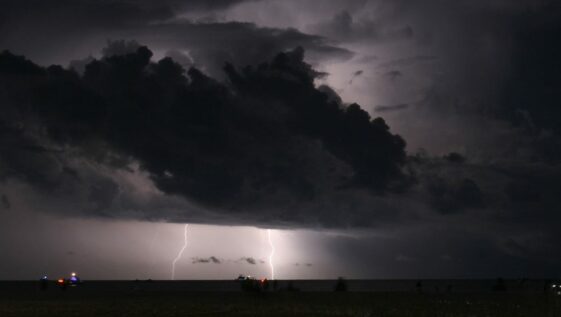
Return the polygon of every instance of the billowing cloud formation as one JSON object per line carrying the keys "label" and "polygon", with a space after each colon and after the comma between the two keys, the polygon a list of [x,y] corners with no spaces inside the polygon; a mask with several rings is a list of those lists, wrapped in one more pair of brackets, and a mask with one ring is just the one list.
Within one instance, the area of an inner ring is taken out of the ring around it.
{"label": "billowing cloud formation", "polygon": [[306,49],[309,58],[313,61],[337,61],[346,60],[354,56],[354,53],[347,49],[336,46],[321,36],[307,34],[293,28],[281,29],[265,27],[259,27],[252,23],[240,22],[226,22],[222,23],[210,22],[195,22],[188,20],[175,20],[169,22],[151,25],[129,31],[133,37],[152,46],[182,50],[188,53],[199,67],[203,67],[207,72],[217,77],[223,74],[221,67],[225,61],[242,65],[264,62],[272,58],[279,52],[300,46]]}
{"label": "billowing cloud formation", "polygon": [[[87,183],[86,196],[90,206],[80,208],[101,215],[120,217],[122,210],[113,213],[115,201],[122,201],[127,191],[114,175],[130,171],[141,173],[167,197],[180,197],[228,218],[240,216],[253,218],[255,222],[274,220],[289,223],[333,225],[340,222],[341,209],[356,210],[355,215],[370,222],[377,216],[367,216],[374,211],[370,203],[383,193],[400,189],[403,178],[401,168],[405,161],[405,141],[389,132],[389,128],[381,118],[372,119],[358,104],[342,105],[314,86],[314,80],[319,74],[303,61],[303,49],[279,54],[270,62],[238,70],[233,65],[225,65],[228,85],[214,80],[192,67],[186,76],[182,67],[169,58],[151,63],[152,52],[142,46],[133,53],[109,56],[86,64],[84,76],[57,66],[42,68],[21,57],[5,52],[0,55],[0,81],[3,117],[1,157],[4,163],[0,178],[15,179],[44,190],[66,187],[70,190],[77,184]],[[174,202],[172,214],[161,208],[150,216],[143,214],[136,217],[175,220],[189,220],[191,210],[182,215]],[[145,186],[134,180],[129,183],[138,188]],[[356,201],[355,195],[366,197],[366,201]],[[108,172],[102,177],[99,169],[104,169]],[[198,221],[217,221],[206,218]]]}
{"label": "billowing cloud formation", "polygon": [[[225,21],[213,18],[222,11],[246,2],[258,2],[257,0],[189,1],[190,0],[140,1],[119,0],[103,1],[91,1],[87,0],[69,1],[57,0],[48,2],[31,0],[3,2],[3,9],[0,13],[0,50],[8,49],[15,53],[26,55],[40,65],[65,64],[72,60],[77,60],[88,55],[96,55],[97,50],[108,40],[121,38],[132,39],[150,46],[157,56],[171,55],[179,62],[188,68],[193,63],[206,72],[216,77],[223,75],[221,68],[225,60],[240,65],[267,61],[279,52],[301,46],[307,50],[309,60],[313,62],[345,60],[351,58],[354,53],[321,36],[308,34],[294,28],[279,28],[259,26],[253,23],[238,21]],[[37,50],[38,44],[43,49]]]}

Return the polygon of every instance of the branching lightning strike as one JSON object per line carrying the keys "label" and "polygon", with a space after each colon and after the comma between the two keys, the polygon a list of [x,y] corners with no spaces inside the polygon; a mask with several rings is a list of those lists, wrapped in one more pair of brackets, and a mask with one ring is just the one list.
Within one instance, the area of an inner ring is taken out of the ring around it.
{"label": "branching lightning strike", "polygon": [[174,260],[173,259],[172,265],[171,280],[175,280],[175,272],[176,262],[182,257],[183,253],[186,248],[188,243],[187,234],[188,224],[185,224],[184,231],[184,243],[183,247],[182,247]]}

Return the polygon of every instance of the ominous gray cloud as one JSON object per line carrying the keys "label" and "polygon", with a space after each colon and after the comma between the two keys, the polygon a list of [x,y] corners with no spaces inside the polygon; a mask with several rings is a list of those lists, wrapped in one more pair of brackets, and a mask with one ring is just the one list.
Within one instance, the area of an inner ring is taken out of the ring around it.
{"label": "ominous gray cloud", "polygon": [[221,69],[225,61],[241,65],[267,61],[279,52],[302,45],[307,51],[311,61],[330,60],[344,60],[354,56],[351,51],[337,46],[320,36],[307,34],[292,28],[283,29],[263,27],[250,23],[232,21],[194,20],[182,17],[183,13],[205,11],[216,12],[246,1],[182,1],[178,0],[162,1],[128,1],[124,0],[100,1],[61,1],[47,2],[41,1],[9,1],[6,5],[4,25],[8,25],[0,38],[0,49],[9,49],[13,52],[23,54],[44,65],[53,63],[62,64],[96,54],[101,46],[108,40],[117,39],[135,40],[148,45],[162,56],[169,51],[176,57],[180,54],[187,55],[201,68],[215,76],[222,75]]}
{"label": "ominous gray cloud", "polygon": [[[143,24],[148,22],[172,18],[179,13],[193,11],[213,11],[226,8],[244,1],[257,1],[255,0],[215,0],[211,1],[201,0],[166,0],[160,1],[142,0],[138,1],[122,0],[105,0],[101,1],[83,0],[55,0],[46,2],[38,0],[28,0],[18,1],[6,0],[2,2],[4,17],[14,19],[22,17],[31,20],[41,18],[57,18],[51,22],[63,24],[70,20],[74,25],[85,25],[89,24],[95,27],[110,27],[134,24]],[[5,23],[16,23],[12,19]]]}
{"label": "ominous gray cloud", "polygon": [[300,46],[304,48],[312,61],[346,60],[353,56],[353,52],[334,45],[321,36],[307,34],[294,29],[280,29],[259,27],[251,23],[232,22],[216,23],[200,23],[187,20],[180,20],[154,25],[150,25],[138,30],[131,30],[132,37],[156,47],[171,47],[185,50],[193,59],[196,65],[215,76],[221,76],[224,62],[229,62],[241,65],[246,65],[265,62],[275,56],[278,52]]}
{"label": "ominous gray cloud", "polygon": [[254,265],[258,262],[252,257],[242,257],[240,260],[247,263],[247,264]]}
{"label": "ominous gray cloud", "polygon": [[207,258],[192,257],[192,263],[195,264],[206,264],[210,263],[215,264],[219,264],[223,262],[215,256],[211,256]]}
{"label": "ominous gray cloud", "polygon": [[[118,33],[133,30],[160,21],[166,21],[174,18],[183,13],[195,11],[200,12],[220,10],[243,2],[243,0],[223,0],[213,1],[191,0],[169,0],[159,1],[143,0],[139,1],[121,0],[105,0],[101,1],[83,0],[70,1],[66,0],[43,1],[37,0],[30,0],[18,1],[7,0],[2,2],[2,10],[0,14],[0,48],[13,50],[30,56],[42,63],[61,63],[70,59],[81,58],[99,48],[91,45],[98,45],[109,38],[120,38]],[[41,47],[40,51],[35,49]]]}
{"label": "ominous gray cloud", "polygon": [[[17,120],[4,121],[4,178],[17,179],[53,197],[71,194],[77,200],[66,199],[66,204],[85,204],[82,213],[96,216],[218,223],[268,223],[301,226],[371,226],[415,219],[411,207],[418,212],[433,209],[443,214],[482,209],[512,208],[509,198],[520,186],[520,175],[498,172],[495,166],[481,165],[478,170],[461,161],[422,158],[406,160],[403,139],[391,134],[382,119],[371,119],[357,104],[343,106],[333,91],[317,89],[311,84],[318,73],[303,61],[303,50],[276,55],[272,62],[240,71],[230,65],[225,68],[228,84],[212,80],[193,67],[186,78],[180,66],[168,58],[150,63],[151,51],[134,43],[112,42],[104,58],[87,63],[83,77],[59,67],[42,68],[20,57],[3,52],[1,61],[6,115]],[[154,201],[144,207],[137,197],[139,179],[131,180],[129,187],[115,176],[116,171],[133,175],[152,186]],[[376,109],[382,111],[406,108],[399,105]],[[498,182],[505,191],[491,190]],[[159,205],[157,214],[148,211]],[[404,200],[397,206],[396,199]]]}
{"label": "ominous gray cloud", "polygon": [[[330,100],[328,95],[313,86],[313,81],[319,74],[303,61],[304,52],[301,48],[277,55],[270,63],[244,68],[241,72],[231,65],[224,67],[229,83],[219,83],[192,67],[185,78],[182,67],[169,58],[150,63],[151,52],[143,46],[133,53],[108,56],[87,64],[83,76],[56,66],[42,68],[23,58],[4,52],[0,57],[3,110],[8,115],[2,122],[5,132],[3,155],[5,171],[1,176],[18,179],[52,196],[73,193],[72,197],[85,197],[88,208],[80,209],[101,216],[166,219],[174,221],[188,220],[218,222],[191,210],[177,213],[178,205],[168,200],[178,196],[222,215],[220,222],[291,223],[301,226],[320,225],[341,225],[340,209],[323,207],[332,204],[355,210],[356,219],[345,216],[345,223],[372,225],[377,217],[369,202],[380,200],[383,193],[398,191],[408,182],[400,167],[405,163],[404,140],[391,133],[382,118],[373,119],[356,104],[345,106]],[[97,171],[106,168],[134,174],[137,163],[136,171],[145,173],[146,180],[163,193],[166,208],[136,207],[141,203],[128,200],[123,181]],[[363,196],[364,201],[357,201],[354,196]],[[151,216],[146,214],[150,208],[154,209]],[[15,140],[19,140],[16,146],[9,146]]]}

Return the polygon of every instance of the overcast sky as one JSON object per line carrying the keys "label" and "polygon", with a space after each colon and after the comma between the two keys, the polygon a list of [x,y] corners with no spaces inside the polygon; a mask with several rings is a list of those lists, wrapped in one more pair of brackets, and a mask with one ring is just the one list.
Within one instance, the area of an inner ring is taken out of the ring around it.
{"label": "overcast sky", "polygon": [[546,0],[494,1],[282,0],[102,0],[0,0],[0,118],[0,279],[35,279],[44,274],[56,276],[77,270],[86,279],[171,279],[172,263],[184,244],[184,224],[188,223],[188,245],[176,265],[175,279],[229,279],[241,274],[271,277],[270,242],[274,245],[275,278],[382,278],[557,277],[560,273],[561,224],[561,5]]}

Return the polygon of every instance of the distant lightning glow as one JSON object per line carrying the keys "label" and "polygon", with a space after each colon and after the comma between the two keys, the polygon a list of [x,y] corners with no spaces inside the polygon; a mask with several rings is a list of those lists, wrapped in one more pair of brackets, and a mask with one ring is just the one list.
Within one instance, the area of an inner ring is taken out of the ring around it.
{"label": "distant lightning glow", "polygon": [[268,229],[267,231],[269,244],[271,248],[271,252],[269,256],[269,263],[271,271],[271,280],[274,280],[275,278],[275,273],[273,259],[275,252],[275,248],[272,241],[271,234],[271,229]]}
{"label": "distant lightning glow", "polygon": [[183,247],[182,247],[174,260],[173,259],[172,265],[171,280],[175,280],[175,270],[176,262],[181,258],[183,253],[187,246],[188,242],[187,238],[187,234],[188,224],[185,224],[184,231],[184,243]]}

